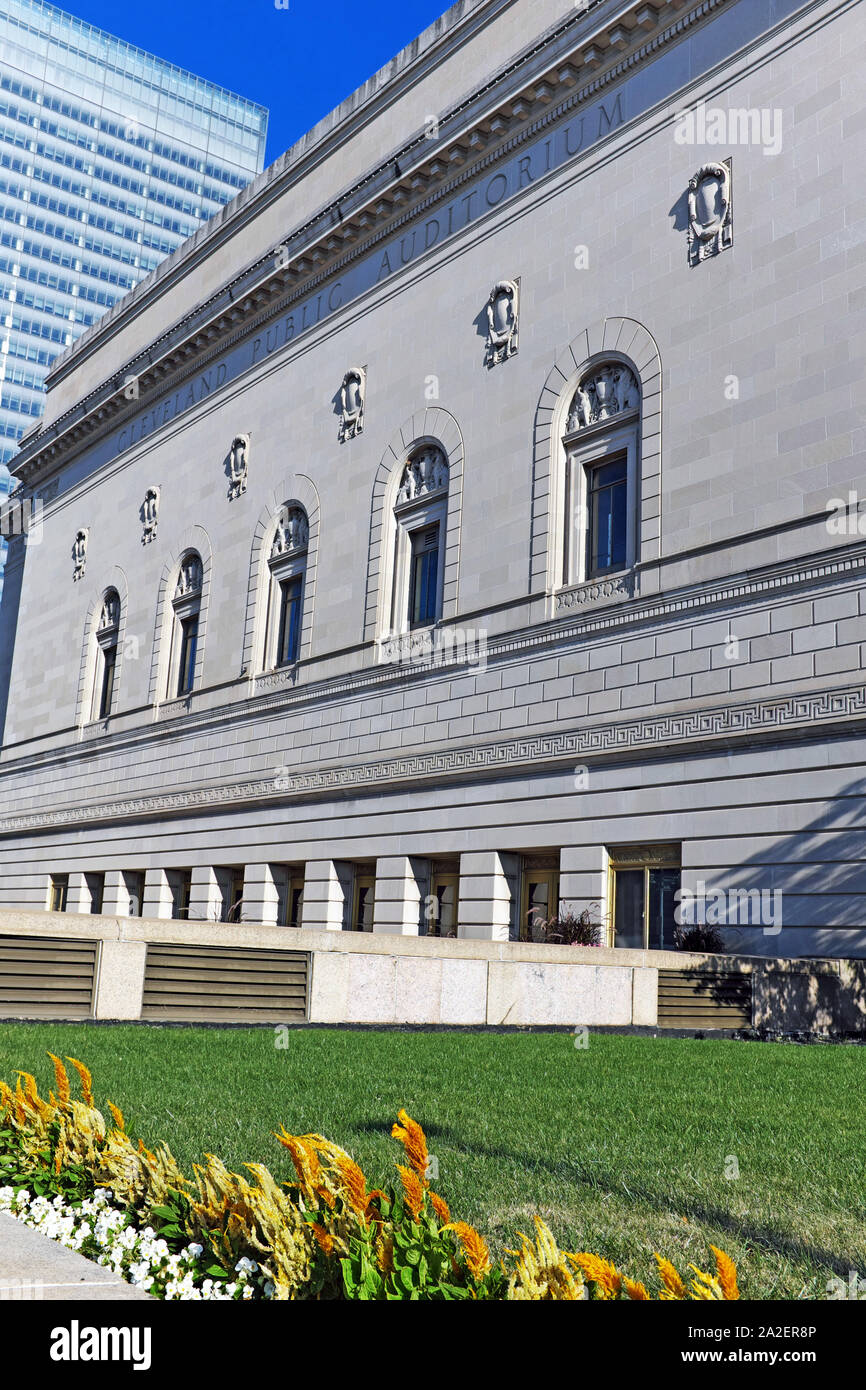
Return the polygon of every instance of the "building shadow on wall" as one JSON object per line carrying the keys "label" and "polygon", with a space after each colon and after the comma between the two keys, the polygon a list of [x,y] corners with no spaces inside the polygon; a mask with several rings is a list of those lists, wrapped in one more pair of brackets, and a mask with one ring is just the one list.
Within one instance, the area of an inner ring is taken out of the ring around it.
{"label": "building shadow on wall", "polygon": [[[713,870],[711,887],[722,889],[726,896],[736,888],[772,895],[777,892],[781,916],[771,927],[779,956],[804,961],[835,962],[835,969],[791,971],[775,968],[773,955],[759,973],[759,1025],[797,1031],[794,1020],[808,1020],[809,1031],[866,1032],[866,960],[850,960],[839,953],[838,930],[866,930],[866,778],[855,778],[799,832],[780,835],[731,869],[731,884],[726,887],[723,870]],[[732,962],[723,954],[710,957],[688,971],[697,992],[721,1004],[731,997]],[[718,925],[725,929],[726,952],[752,954],[740,920],[730,920],[730,899],[726,914],[719,917]],[[816,921],[804,911],[805,901],[833,897],[832,922]],[[805,954],[800,939],[796,953],[785,950],[785,930],[809,931],[811,949]],[[784,914],[785,897],[795,897],[794,920]],[[792,869],[798,871],[794,889],[786,888]]]}

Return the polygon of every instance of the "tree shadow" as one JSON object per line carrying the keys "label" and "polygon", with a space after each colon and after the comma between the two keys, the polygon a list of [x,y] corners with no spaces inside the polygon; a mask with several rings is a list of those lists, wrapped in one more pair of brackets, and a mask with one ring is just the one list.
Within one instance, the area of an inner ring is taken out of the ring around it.
{"label": "tree shadow", "polygon": [[[435,1136],[459,1153],[502,1161],[531,1175],[541,1169],[552,1177],[577,1189],[583,1187],[605,1194],[621,1194],[631,1200],[637,1200],[659,1214],[669,1213],[673,1201],[678,1201],[690,1219],[733,1233],[741,1240],[751,1242],[785,1257],[805,1259],[847,1276],[850,1268],[850,1256],[841,1256],[821,1246],[790,1236],[770,1226],[750,1223],[743,1217],[738,1217],[723,1207],[685,1195],[678,1197],[669,1191],[662,1195],[629,1177],[627,1189],[621,1172],[582,1165],[578,1160],[552,1160],[542,1153],[524,1154],[505,1147],[491,1147],[470,1142],[448,1127],[439,1127]],[[432,1126],[428,1139],[433,1137]]]}
{"label": "tree shadow", "polygon": [[[731,868],[705,869],[707,888],[727,891],[728,905],[718,922],[729,952],[742,951],[753,973],[755,1027],[771,1032],[857,1037],[866,1033],[866,940],[852,941],[853,957],[847,956],[839,939],[840,929],[866,933],[866,778],[853,778],[803,829],[761,840],[761,847]],[[745,968],[724,954],[709,957],[688,971],[699,992],[721,1002],[735,991],[732,977]],[[740,917],[731,918],[732,889],[755,893],[756,886],[764,901],[770,893],[778,895],[778,917],[771,927],[750,921],[751,942]],[[754,926],[766,933],[766,951],[754,952]]]}

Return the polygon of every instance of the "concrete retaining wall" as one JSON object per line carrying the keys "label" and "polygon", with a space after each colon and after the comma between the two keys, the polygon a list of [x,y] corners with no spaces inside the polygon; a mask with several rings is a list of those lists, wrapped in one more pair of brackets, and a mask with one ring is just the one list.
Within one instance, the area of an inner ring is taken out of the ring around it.
{"label": "concrete retaining wall", "polygon": [[773,1032],[831,1035],[866,1034],[866,963],[855,961],[784,961],[755,958],[407,937],[80,915],[72,923],[65,913],[0,912],[0,936],[62,937],[100,942],[93,1015],[97,1020],[137,1020],[141,1017],[147,946],[158,943],[309,952],[311,963],[308,1021],[314,1023],[567,1026],[658,1026],[658,970],[705,972],[710,982],[719,969],[752,974],[752,1026]]}

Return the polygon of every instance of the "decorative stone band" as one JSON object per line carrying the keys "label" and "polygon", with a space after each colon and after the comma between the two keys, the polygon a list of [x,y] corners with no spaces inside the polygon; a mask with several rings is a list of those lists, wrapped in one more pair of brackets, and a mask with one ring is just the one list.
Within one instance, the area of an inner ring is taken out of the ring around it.
{"label": "decorative stone band", "polygon": [[160,702],[157,713],[160,720],[165,720],[179,717],[189,710],[190,706],[190,697],[188,696],[183,698],[170,701]]}
{"label": "decorative stone band", "polygon": [[634,578],[632,573],[624,575],[596,580],[559,592],[556,596],[556,611],[560,612],[571,608],[631,597],[634,591]]}
{"label": "decorative stone band", "polygon": [[866,718],[866,686],[856,685],[799,696],[789,696],[604,724],[593,723],[579,729],[365,763],[324,767],[294,774],[284,767],[277,778],[204,787],[147,797],[77,806],[62,810],[1,818],[0,835],[11,835],[44,828],[178,815],[232,805],[240,806],[373,789],[379,794],[386,790],[454,778],[495,774],[498,770],[535,772],[542,768],[549,770],[594,755],[599,757],[658,749],[668,753],[681,744],[695,752],[695,746],[790,732],[798,735],[818,724],[848,726],[839,731],[851,732],[851,723]]}

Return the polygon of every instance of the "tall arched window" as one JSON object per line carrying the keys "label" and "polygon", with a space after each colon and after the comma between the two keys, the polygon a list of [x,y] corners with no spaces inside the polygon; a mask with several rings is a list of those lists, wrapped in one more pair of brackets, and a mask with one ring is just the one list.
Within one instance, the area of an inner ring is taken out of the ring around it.
{"label": "tall arched window", "polygon": [[435,442],[423,442],[410,452],[402,474],[394,510],[396,533],[391,624],[392,631],[401,632],[435,623],[442,617],[449,478],[449,467],[444,451]]}
{"label": "tall arched window", "polygon": [[199,631],[203,578],[203,564],[198,552],[188,552],[181,561],[173,597],[172,637],[167,695],[169,699],[180,698],[189,695],[195,687],[199,642]]}
{"label": "tall arched window", "polygon": [[263,669],[272,670],[295,664],[299,660],[309,539],[309,523],[305,511],[300,506],[285,506],[280,513],[269,555],[269,589]]}
{"label": "tall arched window", "polygon": [[102,600],[96,633],[97,655],[93,691],[91,719],[104,720],[110,717],[114,702],[118,656],[121,605],[118,591],[112,588],[106,591]]}
{"label": "tall arched window", "polygon": [[563,440],[566,458],[566,504],[563,584],[571,585],[602,578],[630,569],[638,559],[638,530],[640,391],[634,371],[620,359],[594,362],[581,376],[569,407]]}

